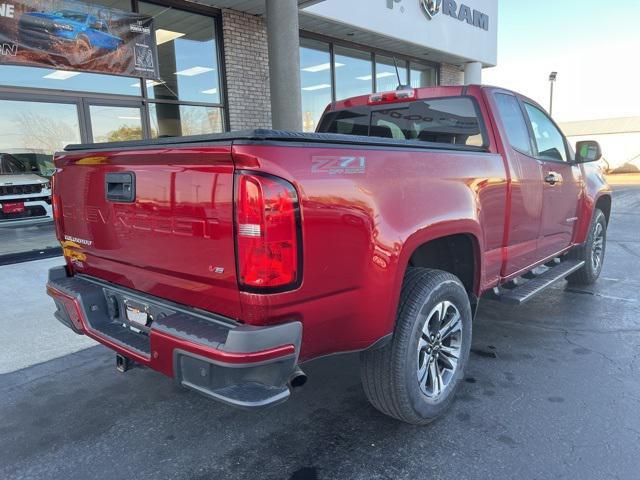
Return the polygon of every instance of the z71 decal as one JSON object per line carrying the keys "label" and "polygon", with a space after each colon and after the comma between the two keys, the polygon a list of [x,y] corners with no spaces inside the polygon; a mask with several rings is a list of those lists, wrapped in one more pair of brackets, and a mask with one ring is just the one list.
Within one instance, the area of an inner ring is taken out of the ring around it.
{"label": "z71 decal", "polygon": [[314,156],[312,159],[312,173],[323,173],[333,175],[365,174],[366,158],[363,156],[344,156],[340,157],[334,156]]}

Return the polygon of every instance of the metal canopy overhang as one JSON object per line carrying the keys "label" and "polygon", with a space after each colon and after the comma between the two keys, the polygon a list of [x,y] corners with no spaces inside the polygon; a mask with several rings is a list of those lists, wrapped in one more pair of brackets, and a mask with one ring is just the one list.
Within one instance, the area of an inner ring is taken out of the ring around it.
{"label": "metal canopy overhang", "polygon": [[[264,15],[265,11],[265,0],[199,0],[199,3],[218,8],[230,9],[247,13],[253,15]],[[304,8],[323,1],[324,0],[298,0],[299,8]]]}
{"label": "metal canopy overhang", "polygon": [[333,39],[341,40],[411,57],[437,63],[446,63],[460,66],[473,60],[450,54],[393,38],[368,30],[362,29],[346,24],[326,19],[300,10],[300,26],[301,30],[310,32],[329,37]]}

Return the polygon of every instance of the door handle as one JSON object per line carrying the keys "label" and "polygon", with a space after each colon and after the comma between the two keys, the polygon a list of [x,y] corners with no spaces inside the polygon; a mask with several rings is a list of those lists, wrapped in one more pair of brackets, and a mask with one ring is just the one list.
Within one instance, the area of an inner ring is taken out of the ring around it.
{"label": "door handle", "polygon": [[134,203],[136,195],[135,180],[135,174],[132,172],[124,172],[122,173],[108,173],[105,177],[105,185],[106,199],[109,201],[121,203]]}
{"label": "door handle", "polygon": [[562,181],[562,176],[555,172],[549,172],[545,178],[545,182],[551,184],[549,185],[554,185]]}

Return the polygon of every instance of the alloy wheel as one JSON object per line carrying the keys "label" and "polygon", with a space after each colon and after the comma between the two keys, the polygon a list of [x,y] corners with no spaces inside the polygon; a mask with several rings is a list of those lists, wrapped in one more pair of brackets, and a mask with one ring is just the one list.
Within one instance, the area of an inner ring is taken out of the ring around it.
{"label": "alloy wheel", "polygon": [[600,222],[596,224],[593,243],[591,259],[593,271],[598,272],[602,264],[603,260],[605,240],[605,231],[603,226]]}
{"label": "alloy wheel", "polygon": [[426,316],[421,312],[424,322],[418,344],[417,379],[422,393],[432,399],[438,398],[447,390],[456,372],[462,349],[462,321],[460,312],[454,304],[448,301],[443,301],[436,305]]}

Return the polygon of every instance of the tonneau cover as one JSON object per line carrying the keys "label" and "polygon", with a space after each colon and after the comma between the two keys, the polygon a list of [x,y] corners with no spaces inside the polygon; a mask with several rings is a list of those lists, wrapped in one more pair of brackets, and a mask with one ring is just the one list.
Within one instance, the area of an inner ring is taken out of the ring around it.
{"label": "tonneau cover", "polygon": [[96,150],[133,149],[155,147],[169,147],[185,145],[196,145],[222,143],[269,142],[285,142],[325,144],[341,144],[387,147],[467,151],[486,151],[486,148],[461,145],[447,144],[414,140],[402,140],[389,138],[349,135],[329,133],[310,133],[283,131],[264,129],[255,129],[215,134],[164,138],[149,140],[83,144],[72,144],[65,147],[65,151],[70,152],[89,150]]}

